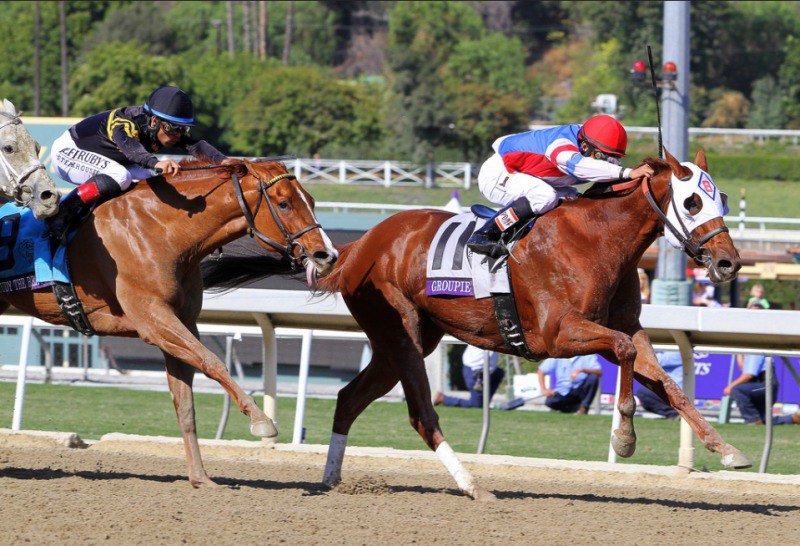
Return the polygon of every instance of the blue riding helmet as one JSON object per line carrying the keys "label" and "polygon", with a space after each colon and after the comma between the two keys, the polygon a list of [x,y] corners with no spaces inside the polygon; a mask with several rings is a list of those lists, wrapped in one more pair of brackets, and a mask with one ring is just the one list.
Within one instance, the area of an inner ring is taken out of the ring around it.
{"label": "blue riding helmet", "polygon": [[144,106],[145,111],[163,120],[184,126],[191,126],[195,124],[194,113],[194,108],[191,99],[187,94],[176,87],[170,86],[162,86],[151,93]]}

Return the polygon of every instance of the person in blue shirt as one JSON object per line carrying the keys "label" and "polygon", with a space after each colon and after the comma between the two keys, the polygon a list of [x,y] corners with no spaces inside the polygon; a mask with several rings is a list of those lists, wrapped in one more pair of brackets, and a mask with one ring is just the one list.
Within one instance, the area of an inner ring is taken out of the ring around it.
{"label": "person in blue shirt", "polygon": [[[599,380],[602,374],[601,364],[597,355],[587,355],[570,358],[547,359],[540,363],[538,370],[539,383],[542,391],[546,396],[545,405],[552,409],[565,413],[573,413],[586,414],[599,386]],[[545,375],[555,372],[555,384],[554,389],[545,388]]]}
{"label": "person in blue shirt", "polygon": [[[644,386],[641,386],[635,391],[635,395],[639,400],[644,410],[664,417],[668,419],[678,419],[679,413],[668,404],[663,401],[660,397]],[[683,386],[683,374],[682,359],[679,352],[663,352],[657,354],[658,360],[661,366],[664,370],[678,385],[682,390]]]}
{"label": "person in blue shirt", "polygon": [[[749,354],[747,355],[737,355],[737,361],[742,372],[740,376],[724,389],[724,394],[732,397],[736,402],[744,421],[748,424],[759,425],[765,423],[766,407],[766,387],[765,378],[766,356]],[[800,412],[793,415],[774,416],[772,421],[774,425],[789,424],[800,424]],[[773,381],[772,387],[773,395],[772,399],[776,400],[778,389],[777,381]]]}
{"label": "person in blue shirt", "polygon": [[[735,400],[745,423],[756,425],[764,424],[766,412],[766,385],[765,380],[766,356],[749,354],[747,355],[737,355],[737,362],[742,372],[740,376],[724,388],[724,395],[728,395]],[[789,424],[800,424],[800,412],[793,415],[775,416],[772,421],[774,425]],[[760,302],[749,302],[747,309],[764,309]],[[776,399],[778,388],[777,380],[772,382],[772,400]]]}

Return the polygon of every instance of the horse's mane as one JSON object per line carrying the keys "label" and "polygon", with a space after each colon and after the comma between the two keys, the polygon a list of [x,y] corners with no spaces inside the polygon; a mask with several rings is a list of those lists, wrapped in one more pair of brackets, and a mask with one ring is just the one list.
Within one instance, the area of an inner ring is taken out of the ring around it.
{"label": "horse's mane", "polygon": [[217,166],[221,165],[217,162],[205,157],[199,158],[185,158],[180,161],[179,165],[182,167],[187,167],[210,166]]}

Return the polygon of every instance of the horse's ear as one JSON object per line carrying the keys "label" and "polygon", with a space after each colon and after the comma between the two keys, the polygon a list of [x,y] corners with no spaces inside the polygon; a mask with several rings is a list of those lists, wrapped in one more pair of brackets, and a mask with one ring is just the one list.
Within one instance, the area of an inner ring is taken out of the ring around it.
{"label": "horse's ear", "polygon": [[706,155],[703,148],[699,148],[696,154],[694,162],[702,171],[708,172],[707,160]]}
{"label": "horse's ear", "polygon": [[688,168],[680,164],[676,158],[670,154],[666,148],[664,148],[665,157],[669,165],[671,170],[676,177],[681,180],[686,180],[690,179],[693,175],[692,171]]}
{"label": "horse's ear", "polygon": [[7,113],[13,116],[16,116],[16,110],[14,105],[9,100],[4,98],[3,101],[4,108]]}
{"label": "horse's ear", "polygon": [[241,178],[247,174],[248,170],[245,164],[246,160],[238,161],[233,161],[227,160],[224,164],[227,168],[227,172],[234,173]]}

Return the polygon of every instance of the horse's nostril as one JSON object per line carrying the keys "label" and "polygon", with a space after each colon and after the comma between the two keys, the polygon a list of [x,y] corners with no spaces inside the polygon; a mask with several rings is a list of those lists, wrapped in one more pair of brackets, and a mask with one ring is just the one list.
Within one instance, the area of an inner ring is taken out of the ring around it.
{"label": "horse's nostril", "polygon": [[48,201],[52,200],[57,196],[54,192],[46,190],[46,191],[41,192],[40,196],[40,200],[43,201]]}
{"label": "horse's nostril", "polygon": [[320,262],[324,262],[328,260],[330,256],[331,255],[327,252],[323,251],[317,251],[313,253],[313,256],[314,260]]}
{"label": "horse's nostril", "polygon": [[719,260],[717,263],[717,269],[721,271],[727,271],[732,269],[733,268],[733,264],[731,261],[723,259],[724,260]]}

